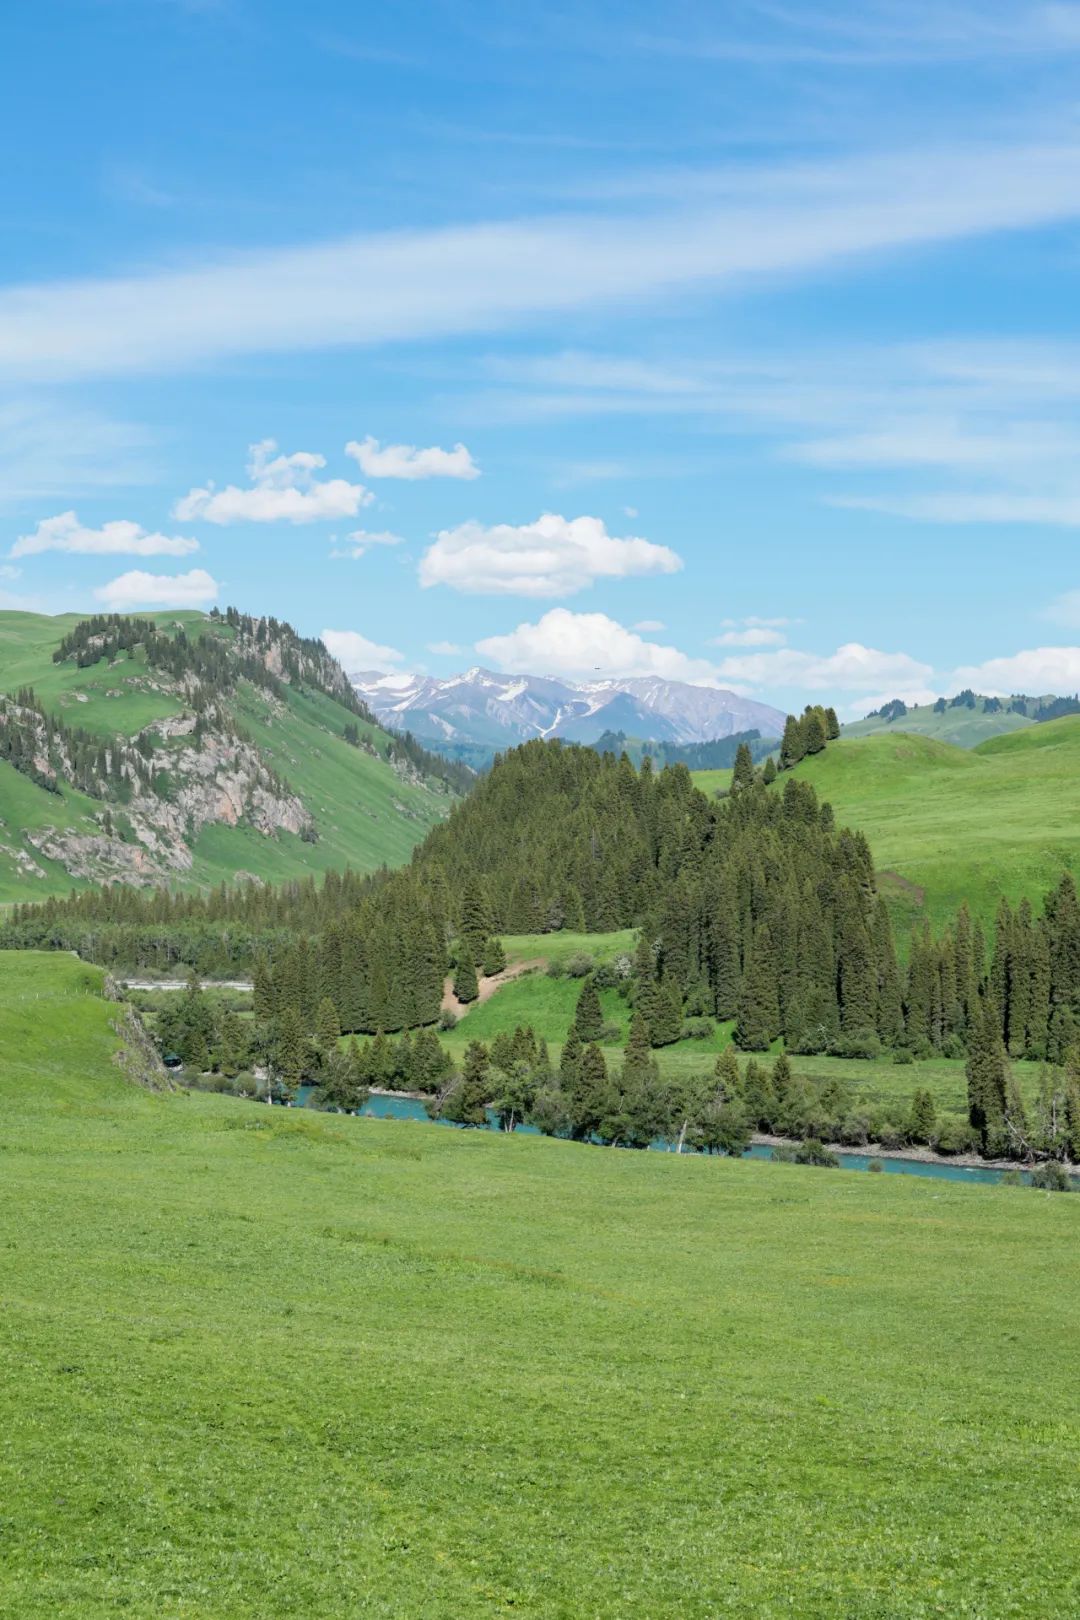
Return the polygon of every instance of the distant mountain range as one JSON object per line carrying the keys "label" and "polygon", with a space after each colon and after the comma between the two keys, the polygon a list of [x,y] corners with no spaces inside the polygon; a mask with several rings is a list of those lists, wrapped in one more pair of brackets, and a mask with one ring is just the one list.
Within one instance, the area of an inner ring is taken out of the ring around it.
{"label": "distant mountain range", "polygon": [[428,745],[451,754],[475,758],[538,737],[556,737],[587,744],[595,743],[607,732],[623,732],[628,737],[677,743],[704,742],[755,729],[764,737],[780,737],[785,717],[779,710],[726,690],[649,677],[578,682],[533,675],[503,675],[478,667],[448,678],[363,671],[349,673],[356,691],[381,722],[409,732]]}

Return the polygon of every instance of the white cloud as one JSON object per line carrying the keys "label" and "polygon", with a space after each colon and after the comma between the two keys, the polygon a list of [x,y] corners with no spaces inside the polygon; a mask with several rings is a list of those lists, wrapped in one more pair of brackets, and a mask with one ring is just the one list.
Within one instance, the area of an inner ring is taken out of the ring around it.
{"label": "white cloud", "polygon": [[404,543],[404,537],[390,531],[371,531],[360,529],[352,532],[345,537],[348,543],[345,547],[334,547],[329,554],[334,558],[360,558],[372,547],[394,547]]}
{"label": "white cloud", "polygon": [[1058,494],[1021,494],[1004,491],[978,493],[946,492],[912,497],[886,496],[832,497],[827,504],[848,509],[873,511],[923,522],[960,525],[971,524],[1013,524],[1071,528],[1080,527],[1080,494],[1079,490]]}
{"label": "white cloud", "polygon": [[111,611],[124,612],[137,608],[166,608],[187,609],[207,607],[218,597],[219,585],[205,569],[193,569],[187,573],[173,576],[152,574],[141,570],[129,571],[94,591],[95,598]]}
{"label": "white cloud", "polygon": [[1052,602],[1039,616],[1051,622],[1070,628],[1080,628],[1080,589],[1073,589],[1063,593]]}
{"label": "white cloud", "polygon": [[955,691],[967,687],[986,694],[1002,696],[1022,692],[1032,695],[1049,693],[1070,694],[1080,690],[1080,646],[1052,646],[1025,650],[1012,655],[990,659],[979,665],[963,666],[957,669],[950,678],[950,690]]}
{"label": "white cloud", "polygon": [[1036,465],[1075,457],[1080,449],[1080,434],[1074,429],[1038,422],[1003,423],[974,429],[954,420],[937,420],[922,416],[891,423],[871,432],[860,432],[793,444],[785,453],[787,457],[810,465],[831,468],[926,468],[970,469],[999,471],[1003,466]]}
{"label": "white cloud", "polygon": [[638,517],[639,514],[638,509],[632,506],[626,505],[622,509],[625,516],[630,519],[634,519]]}
{"label": "white cloud", "polygon": [[391,647],[377,644],[356,631],[323,629],[322,639],[332,656],[338,660],[347,672],[367,670],[384,670],[403,661],[404,654]]}
{"label": "white cloud", "polygon": [[346,454],[356,460],[365,475],[372,478],[418,480],[440,477],[470,481],[479,477],[480,472],[466,446],[459,442],[449,451],[436,446],[421,448],[403,444],[390,444],[383,446],[374,437],[368,436],[361,441],[350,441],[345,448]]}
{"label": "white cloud", "polygon": [[173,516],[182,521],[200,520],[221,525],[243,522],[262,523],[282,521],[298,524],[355,516],[361,507],[370,504],[374,497],[361,485],[338,479],[319,481],[314,474],[327,464],[323,456],[307,452],[274,455],[278,445],[270,438],[251,446],[247,470],[252,484],[246,490],[232,484],[219,491],[211,484],[193,489],[176,503]]}
{"label": "white cloud", "polygon": [[130,520],[115,520],[104,524],[98,529],[90,529],[81,524],[72,509],[51,518],[40,520],[32,533],[17,538],[10,552],[11,557],[35,555],[50,551],[83,554],[152,556],[157,555],[182,556],[199,550],[198,540],[148,531]]}
{"label": "white cloud", "polygon": [[751,647],[780,646],[785,642],[786,638],[782,631],[761,626],[749,626],[745,628],[728,630],[714,638],[710,644],[722,647]]}
{"label": "white cloud", "polygon": [[[863,694],[843,705],[843,712],[854,718],[863,718],[871,712],[898,698],[902,700],[909,708],[933,704],[942,693],[931,687],[919,686],[911,688],[893,689],[875,694]],[[896,729],[902,729],[902,722],[896,722]]]}
{"label": "white cloud", "polygon": [[618,215],[606,207],[556,216],[351,237],[307,246],[233,255],[197,268],[13,286],[0,293],[0,378],[57,379],[188,369],[230,356],[405,341],[506,329],[543,313],[554,315],[647,297],[679,298],[691,287],[742,285],[761,275],[812,271],[859,256],[1068,220],[1080,215],[1080,166],[1076,144],[933,147],[808,164],[735,168],[654,177],[633,208]]}
{"label": "white cloud", "polygon": [[142,425],[114,420],[92,411],[79,410],[35,394],[32,398],[0,402],[0,503],[9,504],[59,500],[70,501],[75,495],[120,486],[127,488],[155,481],[155,469],[145,455],[153,436]]}
{"label": "white cloud", "polygon": [[691,658],[675,648],[649,642],[602,613],[577,613],[561,607],[548,610],[537,623],[521,623],[511,633],[489,637],[475,643],[478,654],[501,669],[513,672],[535,672],[572,677],[619,677],[652,675],[716,686],[716,669],[704,660]]}
{"label": "white cloud", "polygon": [[758,688],[794,688],[814,692],[874,690],[889,687],[899,690],[924,687],[933,674],[933,668],[903,653],[884,652],[853,642],[841,646],[832,654],[820,655],[785,647],[771,652],[741,654],[722,659],[717,672],[723,679],[734,678]]}
{"label": "white cloud", "polygon": [[635,631],[647,633],[654,633],[663,631],[666,627],[665,623],[657,619],[643,619],[635,623],[632,627]]}
{"label": "white cloud", "polygon": [[474,521],[440,532],[421,560],[419,574],[422,587],[444,584],[457,590],[477,594],[513,594],[534,597],[568,596],[599,580],[678,572],[682,560],[670,549],[641,538],[621,538],[609,536],[601,519],[585,516],[570,520],[548,512],[532,523],[518,526],[505,524],[486,527]]}
{"label": "white cloud", "polygon": [[427,644],[427,650],[434,654],[444,656],[459,656],[463,650],[461,646],[451,641],[438,641]]}

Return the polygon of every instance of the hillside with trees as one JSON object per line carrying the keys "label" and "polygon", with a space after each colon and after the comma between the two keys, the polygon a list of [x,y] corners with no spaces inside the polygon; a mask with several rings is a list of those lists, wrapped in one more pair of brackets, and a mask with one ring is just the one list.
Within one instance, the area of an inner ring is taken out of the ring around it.
{"label": "hillside with trees", "polygon": [[470,783],[472,773],[430,754],[407,735],[390,734],[374,720],[323,645],[272,619],[254,619],[231,608],[226,613],[169,615],[160,621],[115,615],[51,620],[23,614],[0,614],[0,895],[9,899],[66,891],[73,884],[106,881],[140,885],[203,885],[239,870],[267,880],[350,865],[367,869],[407,859],[412,847]]}

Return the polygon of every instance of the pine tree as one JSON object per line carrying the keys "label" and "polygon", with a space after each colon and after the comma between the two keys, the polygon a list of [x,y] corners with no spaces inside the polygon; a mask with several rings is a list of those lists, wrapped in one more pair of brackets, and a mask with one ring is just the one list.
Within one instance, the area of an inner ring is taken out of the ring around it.
{"label": "pine tree", "polygon": [[755,934],[741,990],[735,1039],[741,1050],[765,1051],[780,1030],[780,1012],[777,988],[777,978],[771,934],[767,926],[761,926]]}
{"label": "pine tree", "polygon": [[828,741],[837,740],[840,736],[840,724],[834,707],[830,706],[825,709],[825,723],[826,737]]}
{"label": "pine tree", "polygon": [[913,1141],[929,1145],[934,1140],[936,1127],[936,1106],[931,1092],[924,1089],[915,1091],[912,1098],[909,1127],[909,1133]]}
{"label": "pine tree", "polygon": [[979,1134],[982,1152],[988,1155],[1004,1151],[1007,1078],[1007,1060],[1001,1030],[1000,1013],[989,996],[983,1000],[977,1025],[970,1043],[966,1068],[970,1123]]}
{"label": "pine tree", "polygon": [[803,750],[806,755],[814,755],[823,751],[826,745],[826,729],[819,709],[809,709],[804,717],[801,728]]}
{"label": "pine tree", "polygon": [[736,1053],[733,1046],[729,1045],[721,1051],[714,1068],[714,1077],[716,1084],[716,1092],[723,1101],[730,1101],[739,1097],[742,1091],[742,1083]]}
{"label": "pine tree", "polygon": [[336,1051],[341,1033],[340,1021],[335,1007],[330,998],[324,996],[318,1005],[315,1028],[315,1041],[317,1049],[324,1062],[332,1052]]}
{"label": "pine tree", "polygon": [[673,977],[666,977],[658,989],[654,1012],[649,1026],[651,1043],[655,1048],[671,1044],[680,1039],[682,1033],[683,1015],[682,997],[677,980]]}
{"label": "pine tree", "polygon": [[486,1108],[493,1095],[493,1082],[489,1066],[489,1053],[482,1043],[474,1041],[467,1046],[460,1080],[450,1091],[440,1111],[440,1116],[457,1124],[474,1127],[483,1127],[488,1124]]}
{"label": "pine tree", "polygon": [[738,790],[751,786],[754,781],[754,768],[751,750],[746,742],[741,742],[737,747],[733,771],[732,784],[732,790]]}
{"label": "pine tree", "polygon": [[274,1015],[274,999],[273,982],[265,955],[260,953],[256,958],[253,969],[253,1012],[256,1022],[264,1024],[269,1023]]}
{"label": "pine tree", "polygon": [[301,1012],[296,1003],[285,1007],[279,1020],[276,1047],[276,1066],[281,1078],[290,1090],[294,1090],[304,1076],[306,1065],[306,1046]]}
{"label": "pine tree", "polygon": [[481,961],[486,943],[492,932],[487,906],[478,883],[470,880],[465,886],[462,903],[460,935],[460,954],[469,956],[474,965]]}
{"label": "pine tree", "polygon": [[780,748],[780,770],[790,769],[801,760],[805,752],[802,733],[799,724],[794,715],[787,715]]}
{"label": "pine tree", "polygon": [[477,974],[471,950],[462,939],[461,952],[455,970],[453,981],[453,992],[460,1003],[468,1004],[476,1000],[479,992]]}
{"label": "pine tree", "polygon": [[590,974],[584,981],[578,998],[575,1015],[575,1028],[582,1042],[586,1043],[598,1041],[602,1037],[604,1026],[604,1017],[594,977]]}
{"label": "pine tree", "polygon": [[484,947],[482,965],[484,976],[490,977],[503,972],[506,967],[506,960],[505,953],[501,940],[496,936],[492,936],[486,942]]}
{"label": "pine tree", "polygon": [[775,781],[777,774],[776,762],[771,754],[766,759],[763,769],[763,781],[766,786],[770,785]]}

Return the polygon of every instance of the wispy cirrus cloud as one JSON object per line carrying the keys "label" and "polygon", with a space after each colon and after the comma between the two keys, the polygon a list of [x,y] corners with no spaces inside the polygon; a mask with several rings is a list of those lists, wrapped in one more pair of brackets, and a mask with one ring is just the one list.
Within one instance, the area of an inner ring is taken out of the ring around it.
{"label": "wispy cirrus cloud", "polygon": [[950,146],[808,164],[716,170],[673,207],[674,176],[621,215],[605,208],[491,223],[358,236],[269,251],[236,253],[193,268],[13,286],[0,292],[0,379],[58,379],[185,370],[231,356],[396,342],[504,330],[541,315],[608,306],[612,299],[667,299],[690,287],[720,288],[768,273],[798,274],[869,254],[1043,225],[1080,216],[1080,145],[1065,143]]}

